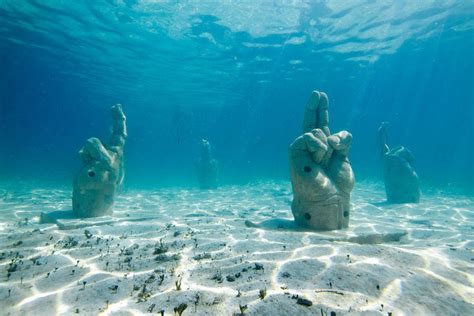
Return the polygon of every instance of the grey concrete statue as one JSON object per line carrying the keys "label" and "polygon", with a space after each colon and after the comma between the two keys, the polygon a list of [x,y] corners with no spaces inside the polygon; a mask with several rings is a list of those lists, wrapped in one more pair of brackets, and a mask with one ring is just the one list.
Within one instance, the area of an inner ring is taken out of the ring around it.
{"label": "grey concrete statue", "polygon": [[296,223],[300,226],[314,230],[334,230],[348,227],[351,207],[350,202],[350,195],[355,183],[354,175],[348,157],[353,135],[346,131],[342,131],[331,135],[329,130],[328,97],[324,92],[313,91],[305,109],[303,125],[303,135],[299,136],[290,146],[289,155],[292,186],[294,196],[292,204],[292,210]]}
{"label": "grey concrete statue", "polygon": [[402,146],[390,149],[388,145],[387,134],[388,122],[383,122],[378,130],[378,140],[383,161],[384,178],[387,200],[390,203],[418,203],[420,199],[419,179],[412,165],[414,161],[414,157],[408,149]]}
{"label": "grey concrete statue", "polygon": [[74,180],[73,189],[73,213],[75,217],[80,218],[94,217],[108,215],[112,214],[115,194],[118,186],[122,184],[124,176],[123,163],[123,152],[125,141],[127,137],[126,118],[123,112],[120,103],[111,107],[111,111],[113,120],[112,133],[107,147],[96,137],[88,139],[83,147],[79,152],[83,165]]}
{"label": "grey concrete statue", "polygon": [[198,178],[199,185],[201,189],[213,189],[217,188],[218,172],[218,162],[212,157],[211,146],[209,142],[205,138],[201,142],[200,155],[197,166]]}

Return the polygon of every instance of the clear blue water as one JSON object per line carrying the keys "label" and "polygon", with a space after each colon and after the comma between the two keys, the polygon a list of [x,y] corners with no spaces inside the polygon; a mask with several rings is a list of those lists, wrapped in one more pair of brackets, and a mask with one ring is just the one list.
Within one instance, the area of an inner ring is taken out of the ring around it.
{"label": "clear blue water", "polygon": [[239,183],[262,178],[289,179],[287,147],[300,132],[304,104],[313,88],[327,92],[330,98],[331,131],[347,129],[354,135],[351,159],[357,179],[382,180],[375,141],[376,130],[381,121],[391,122],[390,134],[393,145],[403,144],[411,149],[417,159],[416,167],[422,182],[472,193],[474,178],[474,1],[249,1],[232,2],[196,1],[110,0],[106,1],[0,0],[0,180],[40,181],[69,184],[80,163],[77,154],[85,139],[92,136],[107,137],[110,123],[108,109],[113,103],[121,102],[128,117],[129,137],[126,147],[127,186],[196,185],[194,168],[200,138],[208,138],[221,165],[223,183]]}

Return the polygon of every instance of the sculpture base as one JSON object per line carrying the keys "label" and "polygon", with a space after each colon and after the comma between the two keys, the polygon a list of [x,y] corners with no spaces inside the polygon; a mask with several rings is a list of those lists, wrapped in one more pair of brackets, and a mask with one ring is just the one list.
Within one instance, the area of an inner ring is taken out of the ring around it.
{"label": "sculpture base", "polygon": [[113,211],[113,207],[115,192],[112,190],[73,190],[73,213],[75,218],[86,218],[103,216],[108,215],[112,215]]}
{"label": "sculpture base", "polygon": [[387,200],[387,202],[395,204],[412,203],[419,203],[420,199],[420,191],[418,182],[418,178],[413,177],[405,179],[400,179],[392,177],[393,178],[385,178],[385,185]]}
{"label": "sculpture base", "polygon": [[342,198],[338,196],[335,196],[327,200],[315,202],[316,201],[306,201],[295,198],[292,203],[292,211],[295,221],[298,226],[317,231],[323,231],[343,229],[349,227],[350,207],[349,199]]}

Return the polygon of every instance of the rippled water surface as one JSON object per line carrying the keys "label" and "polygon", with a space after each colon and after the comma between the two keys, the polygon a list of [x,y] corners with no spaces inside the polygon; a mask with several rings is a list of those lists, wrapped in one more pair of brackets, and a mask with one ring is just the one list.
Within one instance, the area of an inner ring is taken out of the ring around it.
{"label": "rippled water surface", "polygon": [[[424,41],[447,31],[459,36],[473,28],[473,21],[465,14],[473,10],[471,1],[276,1],[242,1],[238,2],[192,1],[40,1],[36,0],[6,1],[0,4],[2,18],[1,29],[3,48],[15,44],[48,51],[48,58],[41,61],[54,65],[54,59],[59,57],[63,61],[55,71],[75,76],[89,87],[109,94],[130,93],[144,101],[138,92],[150,92],[173,75],[174,83],[167,83],[153,98],[167,97],[192,99],[200,104],[220,104],[224,102],[238,102],[244,92],[235,88],[252,77],[252,81],[262,84],[277,80],[302,82],[315,77],[314,72],[328,72],[328,61],[336,59],[340,62],[351,61],[364,64],[374,63],[382,56],[395,53],[407,41]],[[358,74],[354,69],[348,76]],[[139,81],[138,87],[129,83]],[[197,58],[199,63],[192,61]]]}

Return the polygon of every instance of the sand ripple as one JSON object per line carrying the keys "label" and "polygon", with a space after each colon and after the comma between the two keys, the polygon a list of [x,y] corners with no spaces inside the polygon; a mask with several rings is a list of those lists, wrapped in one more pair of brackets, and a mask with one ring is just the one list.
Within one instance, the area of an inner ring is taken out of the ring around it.
{"label": "sand ripple", "polygon": [[[71,193],[68,189],[2,188],[0,202],[0,297],[4,313],[34,315],[79,314],[130,315],[164,311],[169,314],[182,303],[188,304],[184,314],[227,315],[240,312],[239,306],[246,306],[246,315],[299,315],[360,314],[401,315],[424,314],[471,314],[474,302],[474,198],[434,191],[426,193],[419,205],[388,205],[383,203],[383,187],[374,183],[359,183],[353,195],[354,209],[349,230],[325,233],[301,231],[291,225],[291,190],[288,182],[259,182],[243,186],[227,186],[214,191],[187,190],[174,188],[146,191],[125,191],[117,200],[114,217],[84,221],[64,220],[59,224],[39,224],[39,212],[69,210]],[[298,304],[298,297],[312,301],[312,307]],[[249,228],[246,222],[261,226]]]}

